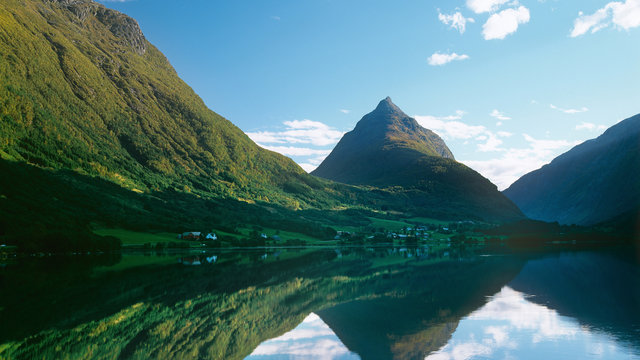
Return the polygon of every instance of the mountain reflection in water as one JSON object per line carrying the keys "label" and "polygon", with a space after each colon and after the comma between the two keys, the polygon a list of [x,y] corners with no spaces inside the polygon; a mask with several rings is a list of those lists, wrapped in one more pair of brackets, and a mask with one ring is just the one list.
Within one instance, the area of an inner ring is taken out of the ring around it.
{"label": "mountain reflection in water", "polygon": [[[581,252],[548,255],[527,260],[515,273],[512,267],[504,267],[512,258],[507,256],[484,260],[492,265],[479,272],[458,269],[452,272],[449,265],[443,264],[441,270],[448,271],[452,281],[449,285],[427,283],[421,288],[411,287],[406,294],[382,294],[374,298],[351,301],[317,311],[318,316],[332,329],[324,328],[327,333],[337,337],[347,348],[364,359],[470,359],[476,358],[553,359],[640,359],[640,274],[637,262],[622,259],[616,254],[607,253]],[[496,286],[486,278],[495,278],[490,269],[504,271],[510,277],[499,290],[492,295],[485,293]],[[290,349],[282,342],[278,348],[272,347],[271,358],[297,358],[291,350],[301,345],[293,342]],[[315,358],[332,359],[342,358],[318,351]],[[411,275],[418,278],[426,276],[418,269]],[[313,347],[311,338],[307,338],[305,344],[309,348]],[[468,263],[469,269],[477,266],[476,261]],[[262,352],[262,344],[253,354]],[[466,278],[457,277],[456,273],[464,274]],[[269,340],[263,344],[274,344]]]}
{"label": "mountain reflection in water", "polygon": [[126,253],[105,257],[52,257],[20,259],[1,268],[0,275],[0,358],[19,359],[44,358],[116,358],[127,359],[172,358],[232,359],[254,358],[395,359],[423,359],[427,357],[465,359],[472,357],[497,358],[637,358],[640,347],[640,275],[638,262],[625,252],[572,252],[556,254],[489,253],[486,249],[468,246],[433,247],[304,249],[215,250],[193,253]]}

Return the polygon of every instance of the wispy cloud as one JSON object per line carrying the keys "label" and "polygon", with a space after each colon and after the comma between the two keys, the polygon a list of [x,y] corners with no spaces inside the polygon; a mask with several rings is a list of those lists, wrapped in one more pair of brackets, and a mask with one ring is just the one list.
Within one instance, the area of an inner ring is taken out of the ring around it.
{"label": "wispy cloud", "polygon": [[259,131],[246,133],[252,140],[262,147],[269,150],[274,151],[286,156],[293,157],[296,162],[307,171],[311,171],[317,167],[331,151],[332,146],[340,140],[344,133],[336,129],[321,122],[306,119],[282,122],[285,127],[282,131]]}
{"label": "wispy cloud", "polygon": [[491,15],[487,21],[483,26],[483,36],[485,40],[499,39],[503,39],[508,35],[514,33],[518,30],[519,25],[527,23],[530,21],[530,14],[529,9],[523,6],[520,6],[516,9],[507,9]]}
{"label": "wispy cloud", "polygon": [[[521,134],[525,144],[517,147],[511,146],[505,146],[504,140],[516,136],[510,131],[493,131],[482,125],[471,125],[464,122],[465,112],[458,109],[454,114],[446,116],[414,116],[418,123],[426,128],[430,129],[447,141],[458,140],[470,145],[475,144],[475,151],[481,153],[496,154],[486,160],[458,160],[477,171],[497,185],[499,189],[503,190],[524,174],[537,169],[549,162],[556,156],[581,142],[558,139],[539,139],[527,134]],[[489,114],[505,116],[502,112],[494,110]]]}
{"label": "wispy cloud", "polygon": [[271,16],[270,18],[274,20],[279,21],[281,20],[280,16]]}
{"label": "wispy cloud", "polygon": [[415,116],[416,121],[422,126],[435,132],[444,139],[451,140],[467,140],[472,139],[477,142],[476,149],[480,152],[495,152],[506,151],[501,146],[503,142],[502,138],[511,136],[512,134],[506,131],[502,131],[495,133],[489,130],[485,126],[479,125],[470,125],[460,121],[466,113],[464,111],[458,110],[452,115],[442,117],[430,116]]}
{"label": "wispy cloud", "polygon": [[576,125],[575,129],[578,130],[585,130],[590,131],[599,130],[603,130],[607,128],[606,126],[602,125],[597,125],[592,123],[586,122],[582,122],[581,124],[577,125]]}
{"label": "wispy cloud", "polygon": [[494,109],[489,115],[499,120],[509,120],[512,118],[507,116],[503,113],[496,109]]}
{"label": "wispy cloud", "polygon": [[522,135],[528,146],[521,148],[503,148],[499,157],[487,160],[459,160],[463,163],[477,171],[489,179],[501,190],[506,188],[523,175],[539,168],[543,165],[549,162],[558,154],[580,143],[580,141],[537,139],[527,134]]}
{"label": "wispy cloud", "polygon": [[574,21],[574,26],[569,36],[576,37],[586,34],[588,32],[594,33],[613,24],[619,29],[627,30],[640,26],[640,0],[627,0],[623,2],[616,1],[607,3],[604,7],[589,15],[579,12],[579,16]]}
{"label": "wispy cloud", "polygon": [[493,12],[497,10],[501,6],[511,0],[467,0],[466,3],[467,7],[476,13]]}
{"label": "wispy cloud", "polygon": [[498,135],[486,130],[486,134],[483,138],[485,142],[477,145],[477,150],[481,152],[494,152],[505,151],[501,147],[503,142]]}
{"label": "wispy cloud", "polygon": [[452,29],[457,29],[462,35],[465,31],[467,22],[472,23],[476,21],[472,18],[465,18],[459,11],[449,15],[447,14],[443,14],[439,12],[438,17],[439,20],[446,25],[447,25]]}
{"label": "wispy cloud", "polygon": [[312,144],[318,146],[325,146],[334,144],[338,142],[344,133],[321,122],[306,119],[304,120],[296,120],[283,122],[287,129],[277,132],[269,131],[247,132],[247,134],[254,142],[261,143],[272,144],[293,143]]}
{"label": "wispy cloud", "polygon": [[349,114],[350,112],[350,110],[346,109],[340,109],[338,110],[344,114]]}
{"label": "wispy cloud", "polygon": [[454,115],[440,117],[428,115],[424,116],[418,115],[414,117],[420,125],[435,132],[442,137],[446,139],[468,139],[477,137],[486,132],[486,127],[479,125],[469,125],[463,122],[459,121],[465,115],[465,111],[457,110]]}
{"label": "wispy cloud", "polygon": [[579,109],[575,109],[569,108],[567,109],[558,107],[552,104],[550,104],[550,108],[567,114],[575,114],[589,111],[590,110],[586,107],[583,107]]}
{"label": "wispy cloud", "polygon": [[459,55],[457,53],[445,54],[437,52],[429,57],[427,61],[429,65],[434,66],[439,66],[444,65],[450,62],[455,61],[465,60],[469,58],[467,54]]}
{"label": "wispy cloud", "polygon": [[260,144],[258,144],[262,147],[268,150],[274,151],[286,156],[306,156],[321,155],[326,156],[332,151],[329,149],[314,149],[306,147],[281,146],[271,146]]}
{"label": "wispy cloud", "polygon": [[609,16],[608,12],[605,8],[597,10],[594,14],[589,15],[585,15],[583,12],[579,12],[579,16],[574,22],[574,26],[571,32],[570,36],[573,37],[581,36],[590,30],[594,33],[610,25],[606,21]]}

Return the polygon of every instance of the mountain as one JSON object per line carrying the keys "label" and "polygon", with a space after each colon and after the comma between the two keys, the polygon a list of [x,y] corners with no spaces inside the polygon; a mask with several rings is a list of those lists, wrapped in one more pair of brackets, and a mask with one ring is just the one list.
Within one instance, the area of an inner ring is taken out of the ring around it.
{"label": "mountain", "polygon": [[416,120],[408,116],[387,97],[379,103],[375,110],[363,117],[352,131],[346,133],[329,155],[312,174],[323,178],[355,185],[366,185],[381,188],[389,188],[411,193],[409,203],[415,206],[438,211],[459,217],[481,217],[487,219],[515,219],[523,216],[517,207],[497,190],[496,186],[473,170],[455,160],[453,155],[443,140],[436,134],[418,124]]}
{"label": "mountain", "polygon": [[[237,228],[250,225],[277,226],[281,223],[307,233],[327,226],[327,215],[320,220],[303,216],[296,210],[346,208],[354,204],[367,209],[396,201],[388,194],[370,194],[361,189],[331,182],[309,175],[289,158],[259,147],[229,121],[207,108],[201,98],[182,80],[162,53],[149,43],[134,19],[90,0],[2,0],[0,4],[0,189],[0,243],[19,244],[23,249],[42,248],[64,251],[84,243],[91,249],[94,225],[143,231],[164,231],[179,232],[194,229],[224,228],[232,232]],[[25,245],[26,240],[33,241],[32,247]]]}
{"label": "mountain", "polygon": [[622,121],[611,127],[598,137],[576,146],[541,168],[523,176],[504,191],[505,195],[518,205],[525,215],[531,218],[546,221],[555,221],[564,224],[592,225],[619,217],[636,210],[640,207],[640,114]]}
{"label": "mountain", "polygon": [[352,184],[363,184],[381,186],[394,185],[403,182],[412,183],[415,179],[404,179],[396,174],[403,170],[425,155],[449,159],[454,159],[453,155],[442,139],[436,134],[418,124],[416,120],[408,116],[401,110],[387,97],[379,103],[375,110],[363,117],[352,131],[346,133],[326,159],[311,173],[317,176],[341,182]]}
{"label": "mountain", "polygon": [[298,197],[295,187],[322,189],[326,184],[311,177],[290,159],[259,147],[229,121],[207,108],[202,100],[177,74],[163,54],[147,41],[135,20],[91,0],[3,0],[0,5],[0,154],[3,159],[27,163],[50,169],[72,169],[79,173],[104,178],[135,191],[145,193],[175,189],[204,196],[270,201],[293,208],[321,203],[322,196]]}
{"label": "mountain", "polygon": [[[143,232],[222,228],[239,235],[237,229],[257,225],[292,229],[315,237],[332,232],[330,219],[350,223],[356,218],[366,226],[370,210],[394,210],[408,216],[423,214],[452,218],[466,217],[472,212],[451,212],[414,195],[412,190],[372,189],[328,181],[308,174],[289,158],[259,147],[231,122],[207,108],[201,98],[182,80],[162,53],[148,42],[135,20],[91,0],[2,0],[0,4],[0,193],[0,237],[3,243],[15,244],[33,240],[33,250],[43,246],[48,249],[66,251],[91,237],[96,226],[130,229]],[[434,140],[433,149],[447,155],[446,147]],[[407,140],[406,145],[429,151],[420,144]],[[487,219],[504,219],[503,214],[488,213]],[[484,218],[484,213],[476,211],[472,217]]]}

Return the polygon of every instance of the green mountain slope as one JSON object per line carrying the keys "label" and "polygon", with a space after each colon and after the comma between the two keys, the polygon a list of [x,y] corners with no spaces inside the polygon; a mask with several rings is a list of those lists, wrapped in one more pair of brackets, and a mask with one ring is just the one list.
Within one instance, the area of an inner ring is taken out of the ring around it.
{"label": "green mountain slope", "polygon": [[515,219],[523,216],[517,207],[497,190],[496,186],[473,170],[462,164],[455,161],[451,152],[441,138],[431,131],[424,128],[403,112],[387,98],[381,101],[375,110],[363,117],[352,131],[344,135],[331,153],[312,174],[336,181],[357,185],[368,185],[383,188],[395,188],[400,187],[407,192],[411,192],[409,203],[417,207],[436,209],[462,217],[482,217],[486,219]]}
{"label": "green mountain slope", "polygon": [[557,221],[563,224],[591,225],[612,219],[637,210],[640,205],[640,114],[620,122],[610,128],[597,138],[585,142],[554,159],[551,163],[523,176],[505,190],[504,194],[517,204],[529,218],[547,221]]}
{"label": "green mountain slope", "polygon": [[[90,0],[5,0],[0,3],[0,204],[0,238],[10,244],[33,240],[33,248],[61,249],[58,240],[92,236],[94,225],[132,229],[139,231],[179,231],[255,225],[289,227],[306,234],[323,233],[331,218],[353,220],[344,210],[394,210],[393,215],[504,220],[520,213],[485,212],[477,207],[466,208],[466,201],[410,188],[381,188],[341,184],[309,175],[290,159],[259,147],[232,123],[210,110],[188,85],[181,80],[162,53],[146,40],[135,20]],[[400,147],[449,156],[450,152],[436,135],[425,131],[419,142],[399,130],[394,135]],[[444,202],[459,201],[457,206],[439,206]],[[363,214],[359,220],[368,221]]]}
{"label": "green mountain slope", "polygon": [[130,189],[144,192],[173,189],[204,195],[270,201],[293,208],[320,203],[327,198],[320,195],[303,198],[291,191],[292,187],[323,188],[324,184],[309,176],[290,159],[258,147],[236,126],[207,108],[201,99],[178,76],[165,57],[147,41],[134,19],[89,0],[7,0],[0,3],[0,147],[3,158],[21,161],[55,169],[73,169],[80,173],[107,178]]}

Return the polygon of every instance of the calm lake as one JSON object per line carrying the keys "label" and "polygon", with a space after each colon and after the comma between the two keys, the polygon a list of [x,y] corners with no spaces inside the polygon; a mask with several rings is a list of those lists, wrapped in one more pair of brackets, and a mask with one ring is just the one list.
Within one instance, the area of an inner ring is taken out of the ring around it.
{"label": "calm lake", "polygon": [[640,266],[637,252],[622,248],[593,251],[562,251],[530,253],[449,245],[438,247],[380,247],[220,250],[179,253],[174,252],[32,257],[0,262],[0,358],[16,359],[115,358],[292,359],[640,359]]}

